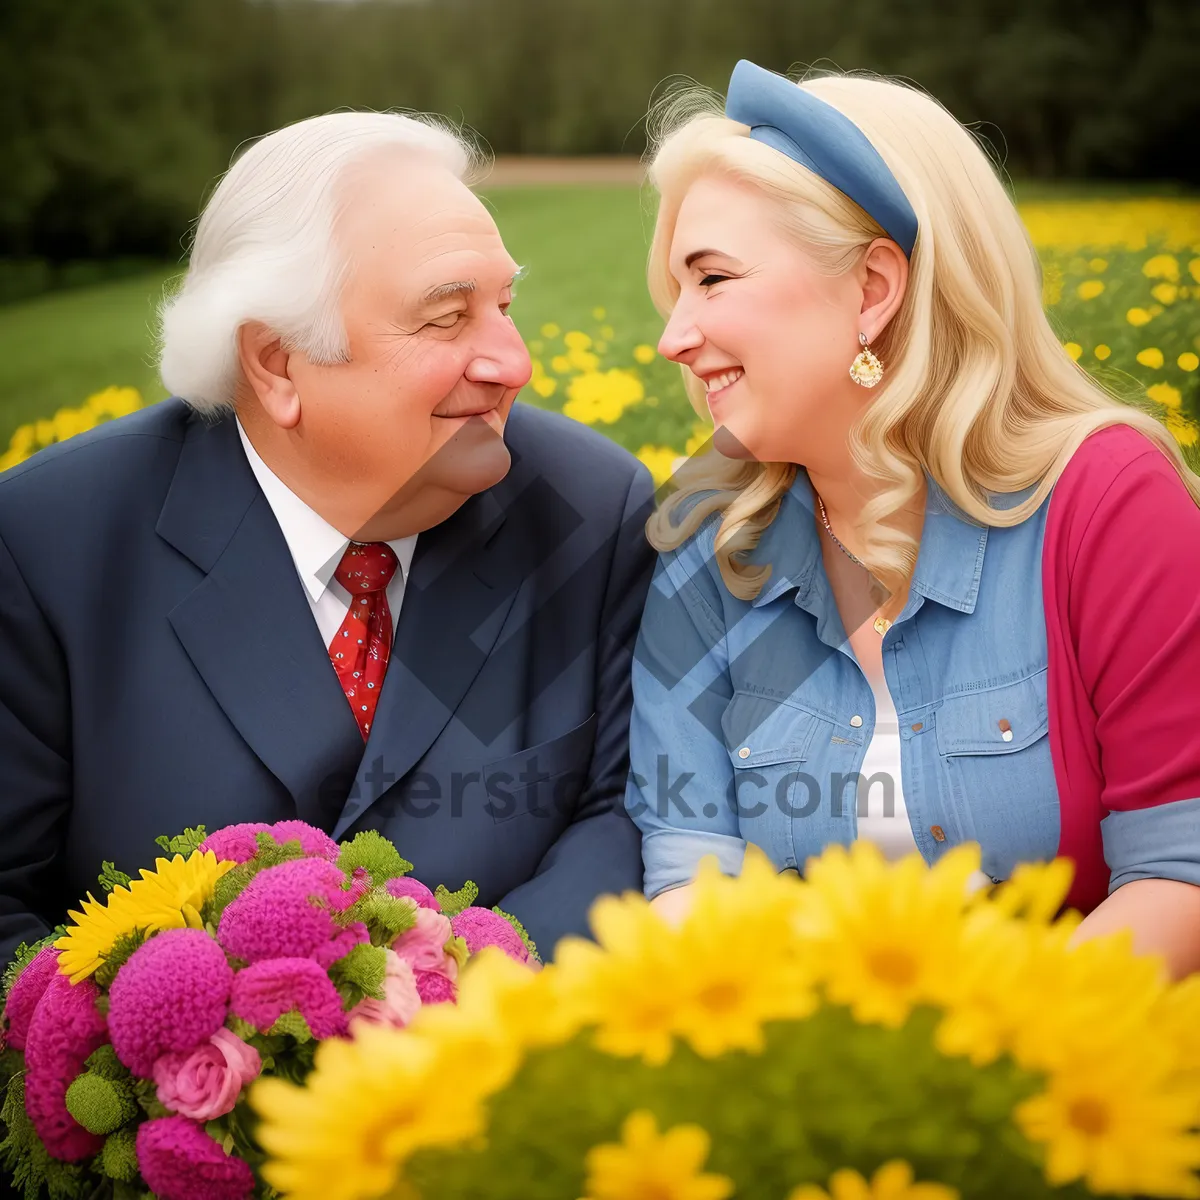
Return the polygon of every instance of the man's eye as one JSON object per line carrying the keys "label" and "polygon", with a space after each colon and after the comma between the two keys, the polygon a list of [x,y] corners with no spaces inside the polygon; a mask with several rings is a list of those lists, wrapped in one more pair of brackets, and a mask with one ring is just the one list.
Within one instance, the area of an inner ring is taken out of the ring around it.
{"label": "man's eye", "polygon": [[707,274],[700,279],[700,287],[709,287],[728,279],[728,276],[716,274]]}
{"label": "man's eye", "polygon": [[428,324],[438,328],[447,329],[453,328],[464,318],[466,314],[462,312],[456,312],[428,322]]}

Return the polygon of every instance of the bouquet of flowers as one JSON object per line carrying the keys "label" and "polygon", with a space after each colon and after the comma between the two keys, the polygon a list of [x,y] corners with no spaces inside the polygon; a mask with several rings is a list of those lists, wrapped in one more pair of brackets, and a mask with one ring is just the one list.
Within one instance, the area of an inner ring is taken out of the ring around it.
{"label": "bouquet of flowers", "polygon": [[967,894],[979,847],[960,846],[929,870],[917,856],[889,865],[869,843],[833,847],[807,864],[805,880],[779,874],[751,847],[740,879],[725,878],[708,862],[688,918],[673,928],[636,894],[598,900],[590,916],[597,941],[560,941],[554,963],[535,975],[488,949],[463,983],[457,1007],[424,1008],[404,1030],[364,1026],[353,1041],[324,1043],[303,1086],[277,1078],[254,1085],[260,1142],[273,1156],[263,1176],[294,1200],[357,1200],[368,1197],[492,1200],[992,1200],[998,1197],[1200,1196],[1200,977],[1170,985],[1157,958],[1135,956],[1126,935],[1071,944],[1079,914],[1058,915],[1072,873],[1068,861],[1026,867],[988,894]]}
{"label": "bouquet of flowers", "polygon": [[319,1044],[348,1038],[363,1026],[404,1027],[421,1009],[453,1002],[469,956],[489,945],[530,969],[538,955],[515,917],[471,905],[479,890],[469,883],[455,893],[422,885],[391,842],[371,831],[339,846],[321,831],[297,820],[272,825],[248,824],[157,839],[167,855],[134,880],[104,863],[105,901],[88,896],[66,926],[38,945],[23,947],[5,979],[0,1117],[7,1128],[0,1155],[26,1200],[111,1197],[115,1200],[237,1200],[278,1195],[257,1176],[262,1157],[246,1096],[250,1084],[262,1075],[303,1081]]}

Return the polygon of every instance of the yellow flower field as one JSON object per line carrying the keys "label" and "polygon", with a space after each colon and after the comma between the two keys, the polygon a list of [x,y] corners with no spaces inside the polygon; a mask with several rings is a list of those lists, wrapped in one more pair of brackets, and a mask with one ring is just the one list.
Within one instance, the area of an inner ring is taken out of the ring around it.
{"label": "yellow flower field", "polygon": [[[1197,466],[1200,461],[1200,201],[1189,198],[1111,199],[1023,203],[1021,212],[1043,265],[1043,297],[1066,353],[1123,399],[1150,403]],[[597,428],[638,455],[660,484],[667,479],[680,458],[703,446],[709,432],[686,401],[678,369],[656,355],[657,325],[636,321],[623,325],[619,317],[598,306],[587,328],[563,328],[551,322],[527,333],[534,374],[523,398]],[[142,400],[133,389],[111,385],[75,407],[18,428],[0,461],[2,470],[40,449],[138,407]]]}

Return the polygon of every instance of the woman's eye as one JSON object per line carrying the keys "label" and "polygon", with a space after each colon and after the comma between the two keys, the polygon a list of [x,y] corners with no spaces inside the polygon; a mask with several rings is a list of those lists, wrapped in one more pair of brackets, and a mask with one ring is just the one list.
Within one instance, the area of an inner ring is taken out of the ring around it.
{"label": "woman's eye", "polygon": [[700,287],[710,287],[729,278],[727,276],[716,274],[707,274],[700,279]]}

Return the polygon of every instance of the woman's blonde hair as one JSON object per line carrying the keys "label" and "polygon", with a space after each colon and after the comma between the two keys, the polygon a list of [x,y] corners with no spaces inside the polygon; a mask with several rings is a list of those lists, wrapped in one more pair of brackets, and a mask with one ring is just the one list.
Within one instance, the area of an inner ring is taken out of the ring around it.
{"label": "woman's blonde hair", "polygon": [[[842,112],[864,132],[893,172],[917,214],[919,229],[903,305],[872,346],[886,365],[886,375],[850,436],[853,460],[881,488],[862,512],[863,559],[880,587],[896,592],[915,566],[917,543],[881,521],[915,498],[925,470],[966,516],[993,527],[1019,524],[1038,509],[1081,441],[1101,427],[1122,423],[1138,429],[1168,456],[1198,504],[1200,481],[1187,467],[1175,439],[1155,417],[1116,399],[1066,355],[1041,304],[1041,267],[1019,215],[984,150],[964,127],[933,99],[912,87],[862,75],[824,75],[797,84]],[[834,275],[852,268],[883,229],[862,209],[811,171],[749,136],[748,127],[721,116],[715,96],[697,91],[672,97],[654,116],[649,176],[660,197],[648,271],[651,295],[665,317],[680,294],[667,262],[678,212],[687,187],[701,174],[717,174],[750,184],[777,203],[781,228],[804,249],[819,269]],[[657,550],[669,550],[688,538],[714,511],[722,514],[715,542],[719,569],[732,594],[751,600],[765,583],[771,567],[740,562],[768,526],[796,475],[795,465],[728,459],[711,448],[680,469],[676,490],[650,519],[646,533]],[[1032,487],[1034,492],[1014,508],[994,508],[987,494],[1017,492]],[[685,369],[685,383],[697,412],[707,418],[702,389]]]}

